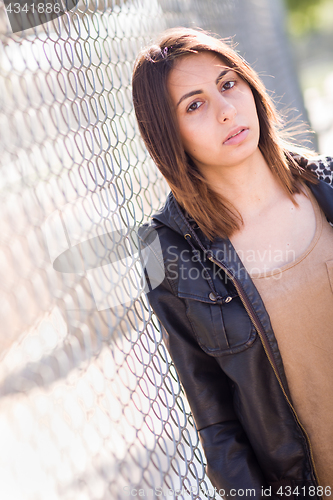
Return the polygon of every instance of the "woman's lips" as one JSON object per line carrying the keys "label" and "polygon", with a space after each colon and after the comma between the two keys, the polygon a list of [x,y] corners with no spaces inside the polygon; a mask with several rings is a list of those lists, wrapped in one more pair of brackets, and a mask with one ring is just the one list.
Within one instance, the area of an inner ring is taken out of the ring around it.
{"label": "woman's lips", "polygon": [[243,141],[247,136],[249,132],[249,129],[242,129],[238,134],[226,140],[223,144],[226,145],[236,145]]}

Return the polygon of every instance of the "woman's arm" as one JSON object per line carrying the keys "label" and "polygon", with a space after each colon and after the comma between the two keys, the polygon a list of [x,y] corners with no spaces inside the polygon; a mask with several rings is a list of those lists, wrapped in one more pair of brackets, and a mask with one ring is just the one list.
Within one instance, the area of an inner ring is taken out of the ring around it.
{"label": "woman's arm", "polygon": [[199,434],[207,460],[207,474],[215,488],[225,490],[221,494],[238,498],[237,490],[256,490],[251,492],[251,498],[259,499],[262,495],[261,489],[267,487],[253,451],[233,408],[233,401],[228,378],[222,370],[215,358],[205,353],[196,342],[189,320],[187,319],[184,301],[174,294],[166,277],[162,283],[148,294],[149,301],[154,311],[162,324],[163,337],[174,363],[188,399]]}

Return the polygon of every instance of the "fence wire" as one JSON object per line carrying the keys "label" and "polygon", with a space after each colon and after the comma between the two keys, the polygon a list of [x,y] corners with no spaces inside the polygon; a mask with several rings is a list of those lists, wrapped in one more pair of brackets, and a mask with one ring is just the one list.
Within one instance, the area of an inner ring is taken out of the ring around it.
{"label": "fence wire", "polygon": [[[80,0],[76,8],[53,21],[16,34],[11,33],[3,4],[0,11],[0,124],[1,130],[0,225],[0,430],[2,449],[0,456],[0,498],[7,500],[114,500],[126,497],[195,499],[218,497],[204,471],[205,461],[188,405],[172,363],[162,341],[159,324],[147,301],[139,251],[135,238],[135,228],[147,220],[166,198],[169,189],[149,157],[139,137],[131,100],[131,73],[136,54],[156,34],[167,27],[179,25],[204,27],[224,36],[235,35],[241,53],[263,73],[278,76],[280,87],[268,84],[284,102],[303,109],[283,29],[283,9],[278,1],[260,0]],[[110,260],[110,242],[123,250],[123,258]]]}

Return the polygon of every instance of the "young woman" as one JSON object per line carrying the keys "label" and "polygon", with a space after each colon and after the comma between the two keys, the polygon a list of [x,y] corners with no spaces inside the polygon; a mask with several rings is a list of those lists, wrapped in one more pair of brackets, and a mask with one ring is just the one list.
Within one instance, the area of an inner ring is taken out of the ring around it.
{"label": "young woman", "polygon": [[231,47],[202,31],[180,28],[166,31],[158,42],[140,53],[133,73],[133,100],[140,131],[150,154],[172,189],[164,207],[140,233],[146,245],[153,231],[157,232],[163,252],[165,279],[160,285],[151,287],[148,298],[161,323],[165,340],[189,401],[207,460],[207,474],[222,496],[262,498],[330,498],[333,487],[333,231],[333,160],[295,155],[295,147],[283,141],[277,112],[256,73]]}

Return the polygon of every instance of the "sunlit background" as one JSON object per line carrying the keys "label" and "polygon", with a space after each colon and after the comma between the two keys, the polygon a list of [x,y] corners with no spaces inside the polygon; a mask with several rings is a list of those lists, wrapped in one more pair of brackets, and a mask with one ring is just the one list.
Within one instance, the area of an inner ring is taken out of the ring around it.
{"label": "sunlit background", "polygon": [[333,156],[333,2],[329,0],[285,0],[287,9],[287,23],[288,31],[293,50],[294,58],[303,94],[311,125],[318,137],[318,151],[322,154]]}

